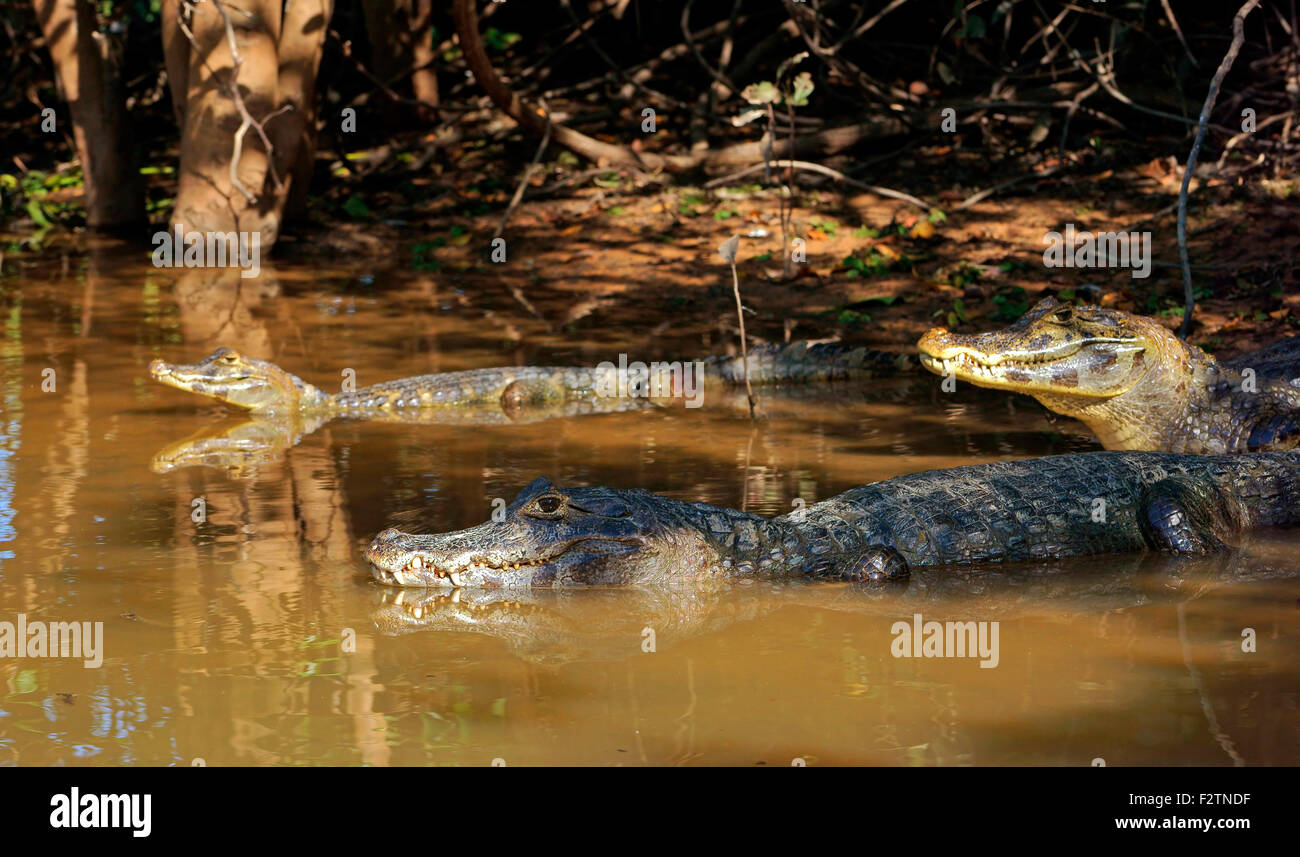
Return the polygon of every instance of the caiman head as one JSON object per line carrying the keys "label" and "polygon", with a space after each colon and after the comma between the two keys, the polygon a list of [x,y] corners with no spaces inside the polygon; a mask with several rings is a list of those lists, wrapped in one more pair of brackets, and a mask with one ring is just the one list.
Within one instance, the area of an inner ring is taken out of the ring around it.
{"label": "caiman head", "polygon": [[328,398],[322,392],[272,363],[243,355],[229,348],[218,349],[205,359],[195,364],[169,364],[157,359],[149,364],[150,375],[157,381],[172,387],[212,398],[257,413],[288,413],[307,405],[320,404]]}
{"label": "caiman head", "polygon": [[691,505],[643,492],[590,487],[562,490],[542,477],[529,484],[503,512],[502,517],[469,529],[436,535],[414,535],[390,528],[378,534],[365,552],[373,577],[380,583],[399,586],[459,588],[513,588],[629,584],[662,580],[678,567],[698,565],[699,556],[707,556],[702,539],[674,524],[673,508]]}
{"label": "caiman head", "polygon": [[1206,365],[1211,358],[1184,343],[1156,321],[1117,310],[1089,305],[1072,307],[1048,296],[1008,329],[964,336],[938,327],[927,332],[918,343],[922,365],[936,374],[949,375],[979,386],[1030,394],[1053,411],[1084,420],[1109,448],[1149,448],[1152,440],[1142,422],[1155,425],[1180,409],[1191,385],[1193,365]]}

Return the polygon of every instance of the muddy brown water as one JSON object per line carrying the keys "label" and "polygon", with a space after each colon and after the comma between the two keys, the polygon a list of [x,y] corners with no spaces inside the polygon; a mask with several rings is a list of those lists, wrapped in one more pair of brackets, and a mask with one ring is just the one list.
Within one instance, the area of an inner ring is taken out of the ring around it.
{"label": "muddy brown water", "polygon": [[[404,765],[737,763],[742,764],[1268,764],[1300,762],[1300,533],[1274,533],[1207,561],[1128,557],[915,576],[906,588],[881,594],[836,584],[735,586],[697,590],[544,592],[507,599],[467,593],[458,600],[371,584],[359,552],[374,533],[411,510],[442,530],[476,524],[538,474],[562,483],[634,487],[776,515],[869,481],[923,469],[1095,448],[1075,424],[1050,418],[1031,401],[967,387],[945,395],[932,377],[893,380],[819,395],[760,392],[762,419],[751,425],[740,398],[716,395],[697,411],[676,408],[494,426],[334,423],[248,466],[154,468],[155,455],[203,428],[232,421],[224,408],[150,382],[144,368],[153,357],[190,362],[225,344],[274,361],[329,390],[352,368],[359,385],[424,372],[533,362],[590,365],[605,359],[692,357],[724,348],[716,319],[654,327],[667,319],[623,318],[554,283],[528,295],[546,325],[505,291],[460,289],[452,275],[282,264],[249,281],[207,270],[179,275],[104,252],[85,257],[4,261],[0,298],[0,620],[103,622],[103,664],[89,669],[77,658],[0,657],[0,764],[43,765]],[[894,657],[894,623],[921,620],[998,623],[997,666],[982,669],[979,658]],[[205,503],[206,521],[193,521],[195,500]]]}

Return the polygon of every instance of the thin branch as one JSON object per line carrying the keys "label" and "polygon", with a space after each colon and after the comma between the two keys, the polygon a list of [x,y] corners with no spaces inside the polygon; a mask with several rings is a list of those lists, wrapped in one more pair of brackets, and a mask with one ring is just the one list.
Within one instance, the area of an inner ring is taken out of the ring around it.
{"label": "thin branch", "polygon": [[539,106],[546,118],[546,125],[542,140],[531,163],[524,171],[519,184],[494,234],[494,240],[502,235],[511,214],[521,201],[527,184],[548,146],[550,141],[552,124],[550,112],[544,99],[539,99]]}
{"label": "thin branch", "polygon": [[987,198],[1006,189],[1031,179],[1041,179],[1049,177],[1062,169],[1062,163],[1041,172],[1033,172],[980,191],[968,197],[955,207],[953,211],[960,211],[970,207]]}
{"label": "thin branch", "polygon": [[1247,0],[1233,18],[1233,38],[1227,53],[1216,71],[1200,114],[1197,130],[1185,169],[1179,195],[1177,226],[1178,247],[1182,265],[1185,294],[1185,304],[1183,320],[1179,328],[1179,337],[1185,339],[1190,330],[1195,303],[1186,236],[1186,218],[1187,196],[1201,146],[1204,139],[1209,117],[1213,109],[1222,82],[1236,58],[1244,40],[1244,19],[1258,4],[1260,0]]}
{"label": "thin branch", "polygon": [[1199,68],[1199,64],[1196,60],[1177,20],[1170,5],[1169,0],[1161,0],[1163,8],[1179,41],[1181,42],[1188,57],[1193,66]]}
{"label": "thin branch", "polygon": [[743,177],[766,169],[770,166],[778,168],[791,168],[824,175],[849,185],[886,197],[906,202],[926,210],[932,208],[929,204],[918,198],[902,192],[861,182],[833,169],[815,163],[796,160],[778,160],[763,164],[758,164],[712,180],[703,185],[706,189],[718,186]]}

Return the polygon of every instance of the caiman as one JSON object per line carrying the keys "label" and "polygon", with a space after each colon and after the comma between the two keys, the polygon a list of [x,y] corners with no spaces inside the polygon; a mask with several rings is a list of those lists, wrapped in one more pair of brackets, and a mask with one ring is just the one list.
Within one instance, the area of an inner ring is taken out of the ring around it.
{"label": "caiman", "polygon": [[966,336],[936,327],[918,342],[923,367],[980,386],[1029,394],[1052,411],[1082,420],[1108,449],[1227,454],[1300,447],[1300,338],[1292,338],[1225,363],[1181,340],[1155,320],[1100,306],[1069,306],[1047,297],[1008,329]]}
{"label": "caiman", "polygon": [[[228,348],[221,348],[196,364],[171,364],[155,359],[148,368],[152,377],[163,384],[222,401],[263,417],[303,416],[424,422],[491,422],[496,414],[509,421],[534,409],[547,410],[563,403],[589,403],[593,411],[630,409],[646,402],[650,395],[611,395],[628,387],[618,382],[619,367],[549,367],[531,366],[477,369],[417,376],[380,383],[353,391],[330,394],[267,361],[246,356]],[[750,383],[769,383],[850,380],[891,374],[911,363],[908,357],[835,343],[760,345],[748,353]],[[645,392],[670,397],[685,396],[683,368],[691,363],[653,363],[661,369],[645,378]],[[693,383],[741,384],[745,365],[740,357],[714,356],[699,362],[704,376]],[[451,414],[457,412],[474,416],[459,420]]]}
{"label": "caiman", "polygon": [[390,528],[378,534],[365,552],[374,579],[384,584],[415,587],[558,587],[568,585],[656,584],[724,577],[825,577],[879,583],[904,579],[914,567],[1036,560],[1157,550],[1196,555],[1220,549],[1235,535],[1265,527],[1300,522],[1300,451],[1222,456],[1116,451],[1055,456],[927,471],[863,486],[775,519],[636,490],[583,487],[562,490],[543,478],[533,481],[505,510],[504,518],[458,532],[418,536]]}

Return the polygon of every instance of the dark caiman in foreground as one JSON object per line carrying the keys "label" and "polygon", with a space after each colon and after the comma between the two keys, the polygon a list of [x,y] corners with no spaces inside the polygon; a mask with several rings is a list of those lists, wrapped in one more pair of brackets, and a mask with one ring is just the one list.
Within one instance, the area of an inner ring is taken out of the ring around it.
{"label": "dark caiman in foreground", "polygon": [[457,532],[418,536],[391,529],[379,533],[365,553],[375,579],[389,585],[420,587],[534,587],[665,583],[715,577],[823,577],[884,582],[904,578],[913,567],[1045,559],[1158,550],[1195,555],[1223,548],[1227,539],[1255,529],[1300,522],[1300,452],[1221,456],[1135,452],[1101,452],[993,463],[917,473],[863,486],[795,512],[771,519],[735,510],[666,498],[644,491],[588,487],[561,489],[544,479],[535,480],[506,508],[504,519]]}
{"label": "dark caiman in foreground", "polygon": [[1225,363],[1179,339],[1156,320],[1096,306],[1069,306],[1047,297],[1008,329],[967,336],[935,328],[919,341],[922,366],[980,386],[1029,394],[1051,410],[1084,421],[1106,448],[1197,453],[1230,453],[1293,449],[1300,445],[1300,338],[1292,338]]}

